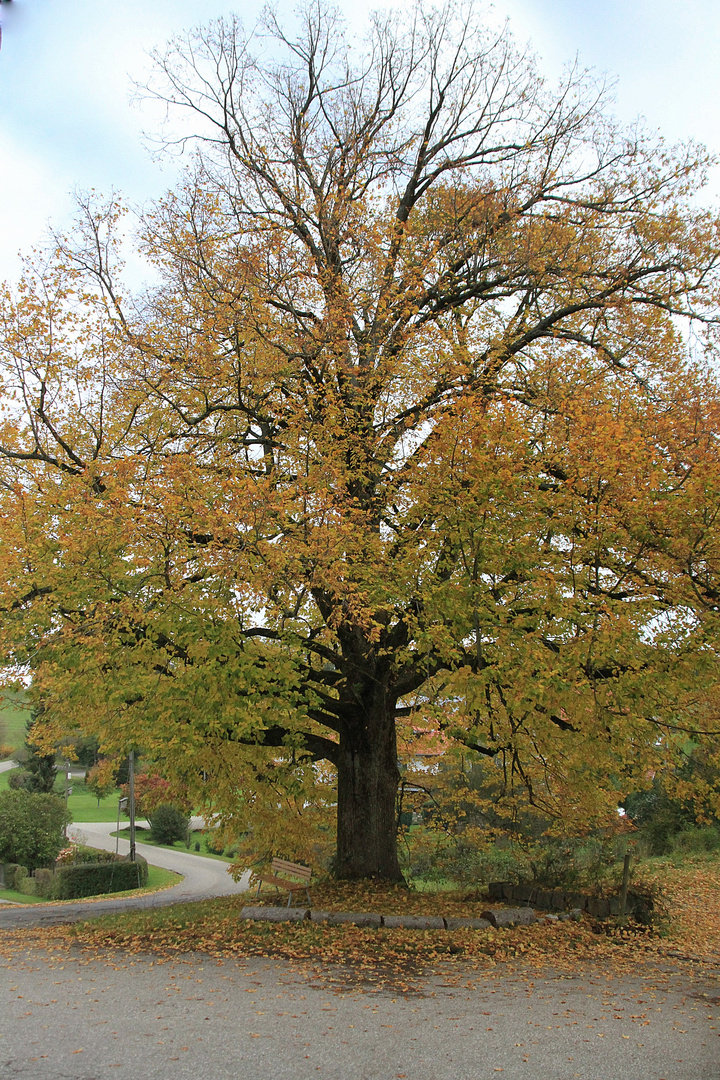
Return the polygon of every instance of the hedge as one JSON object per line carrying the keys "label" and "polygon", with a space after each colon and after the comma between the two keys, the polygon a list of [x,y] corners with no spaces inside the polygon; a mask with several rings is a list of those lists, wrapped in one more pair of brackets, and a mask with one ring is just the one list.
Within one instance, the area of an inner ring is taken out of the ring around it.
{"label": "hedge", "polygon": [[20,864],[14,863],[6,863],[4,867],[5,888],[19,891],[18,885],[20,881],[28,876],[28,869]]}
{"label": "hedge", "polygon": [[135,862],[123,859],[99,862],[72,864],[57,867],[55,872],[52,893],[54,899],[72,899],[139,888],[147,883],[148,875],[148,865],[144,858],[137,856]]}

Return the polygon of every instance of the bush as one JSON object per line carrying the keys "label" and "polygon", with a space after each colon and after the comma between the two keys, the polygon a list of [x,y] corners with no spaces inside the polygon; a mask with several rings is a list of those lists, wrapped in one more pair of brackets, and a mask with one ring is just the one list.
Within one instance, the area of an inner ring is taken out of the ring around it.
{"label": "bush", "polygon": [[16,890],[24,895],[33,896],[38,895],[37,883],[35,878],[27,876],[19,880],[16,886]]}
{"label": "bush", "polygon": [[55,872],[52,888],[53,899],[72,899],[139,888],[147,883],[148,875],[148,868],[146,860],[138,856],[135,862],[131,862],[127,859],[106,856],[105,861],[70,864],[59,866]]}
{"label": "bush", "polygon": [[71,819],[61,799],[52,794],[43,794],[20,790],[14,791],[8,790],[0,793],[0,861],[25,864],[30,870],[53,863],[64,842],[63,829]]}
{"label": "bush", "polygon": [[33,878],[27,880],[34,880],[36,888],[36,894],[41,897],[49,897],[51,892],[54,878],[54,872],[47,868],[37,868]]}
{"label": "bush", "polygon": [[425,828],[414,828],[409,838],[410,843],[404,856],[404,867],[411,877],[436,882],[449,881],[464,885],[484,885],[491,881],[530,882],[537,886],[575,890],[614,885],[622,870],[623,856],[627,848],[627,837],[623,835],[597,835],[562,838],[547,836],[520,843],[515,836],[501,834],[490,840],[482,830],[471,828],[449,835]]}
{"label": "bush", "polygon": [[14,769],[8,778],[8,788],[11,790],[31,790],[30,785],[30,774],[23,769]]}
{"label": "bush", "polygon": [[223,855],[225,844],[223,839],[219,830],[215,829],[204,830],[205,845],[206,851],[210,854],[219,855]]}
{"label": "bush", "polygon": [[80,735],[72,745],[72,753],[70,756],[83,768],[90,769],[97,764],[98,759],[99,743],[97,737]]}
{"label": "bush", "polygon": [[422,826],[414,829],[410,837],[411,841],[403,854],[403,863],[411,878],[434,882],[449,881],[464,885],[481,885],[493,880],[518,881],[530,872],[522,850],[501,844],[478,839],[477,830],[471,829],[450,836]]}
{"label": "bush", "polygon": [[709,826],[705,827],[699,827],[683,830],[674,837],[672,843],[672,850],[686,854],[698,854],[716,851],[720,849],[720,829],[716,826]]}
{"label": "bush", "polygon": [[18,891],[18,883],[24,878],[28,876],[28,872],[27,868],[16,863],[9,863],[5,865],[4,871],[6,888]]}
{"label": "bush", "polygon": [[174,844],[177,840],[187,843],[189,831],[189,817],[181,810],[170,804],[164,803],[157,807],[149,818],[152,839],[158,843],[167,844]]}
{"label": "bush", "polygon": [[65,865],[82,863],[83,864],[97,862],[106,862],[122,858],[113,854],[103,850],[72,843],[66,848],[60,851],[57,857],[55,865],[56,870],[59,865]]}

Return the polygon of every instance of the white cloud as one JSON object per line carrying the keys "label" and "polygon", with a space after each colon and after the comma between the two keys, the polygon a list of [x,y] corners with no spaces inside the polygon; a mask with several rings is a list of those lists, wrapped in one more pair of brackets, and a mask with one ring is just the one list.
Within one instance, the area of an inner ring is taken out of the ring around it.
{"label": "white cloud", "polygon": [[[4,180],[0,217],[0,278],[15,278],[18,272],[17,248],[27,250],[40,240],[50,218],[57,228],[65,226],[72,202],[69,193],[74,187],[121,191],[132,203],[156,196],[172,182],[173,166],[161,170],[142,144],[142,130],[157,127],[157,108],[129,103],[130,74],[140,79],[147,66],[146,51],[175,34],[240,6],[224,0],[123,0],[15,0],[2,6],[5,30],[0,57],[0,155]],[[518,40],[531,40],[541,57],[541,68],[553,75],[579,52],[581,64],[618,76],[617,109],[624,120],[644,113],[650,127],[664,129],[671,140],[690,136],[720,150],[720,117],[714,104],[720,97],[720,5],[714,0],[633,0],[607,0],[594,6],[574,0],[498,0],[493,13],[497,21],[508,15]],[[350,0],[342,2],[354,32],[363,10]],[[253,21],[261,0],[241,7],[247,23]],[[280,7],[289,10],[296,5],[284,0]]]}

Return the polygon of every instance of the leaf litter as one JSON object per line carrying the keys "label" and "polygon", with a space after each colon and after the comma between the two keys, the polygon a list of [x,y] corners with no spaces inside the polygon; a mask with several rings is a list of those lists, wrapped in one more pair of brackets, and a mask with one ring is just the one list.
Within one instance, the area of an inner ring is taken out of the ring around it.
{"label": "leaf litter", "polygon": [[[198,953],[220,960],[265,957],[303,966],[310,982],[337,990],[354,989],[412,993],[431,975],[446,980],[439,985],[468,985],[466,979],[509,971],[538,972],[550,968],[568,975],[594,969],[616,973],[637,971],[639,965],[685,959],[710,968],[720,967],[720,858],[699,857],[680,866],[660,864],[655,877],[662,886],[669,917],[659,929],[599,922],[585,916],[580,922],[541,923],[510,929],[415,930],[359,927],[349,924],[334,926],[313,922],[274,923],[240,919],[240,911],[252,897],[248,894],[168,907],[133,911],[61,926],[0,931],[0,955],[9,961],[15,953],[42,948],[51,960],[94,958],[101,952],[113,963],[127,963],[140,954],[160,962]],[[313,908],[331,911],[378,911],[384,914],[415,914],[477,917],[488,903],[478,892],[428,894],[375,883],[324,883],[313,886]],[[274,905],[276,897],[266,895],[261,901]]]}

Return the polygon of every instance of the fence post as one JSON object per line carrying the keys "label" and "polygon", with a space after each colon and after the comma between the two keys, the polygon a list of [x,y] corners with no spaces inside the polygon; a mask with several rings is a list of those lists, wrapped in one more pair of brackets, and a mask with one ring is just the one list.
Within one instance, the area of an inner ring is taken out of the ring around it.
{"label": "fence post", "polygon": [[627,900],[627,896],[629,883],[629,875],[631,855],[629,849],[625,854],[624,858],[622,882],[620,895],[619,912],[619,917],[621,921],[624,919]]}

